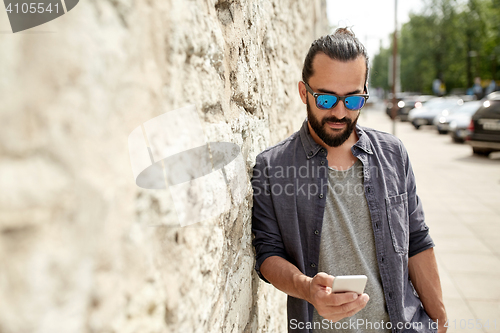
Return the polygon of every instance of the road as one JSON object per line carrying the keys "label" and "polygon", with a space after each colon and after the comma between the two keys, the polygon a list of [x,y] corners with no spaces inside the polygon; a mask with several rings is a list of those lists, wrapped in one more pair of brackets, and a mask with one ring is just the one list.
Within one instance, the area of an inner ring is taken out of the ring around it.
{"label": "road", "polygon": [[[438,135],[436,130],[428,125],[416,131],[410,123],[396,122],[396,134],[404,143],[409,153],[417,181],[417,191],[422,201],[428,226],[436,245],[435,249],[440,272],[445,302],[450,322],[449,332],[500,332],[500,153],[494,153],[487,157],[473,156],[471,146],[453,143],[448,135]],[[359,121],[361,125],[392,133],[392,123],[380,107],[364,109]]]}

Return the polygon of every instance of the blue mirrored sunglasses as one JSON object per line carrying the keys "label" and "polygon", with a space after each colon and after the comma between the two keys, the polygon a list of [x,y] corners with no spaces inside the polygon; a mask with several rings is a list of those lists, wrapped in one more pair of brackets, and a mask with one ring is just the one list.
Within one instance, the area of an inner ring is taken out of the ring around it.
{"label": "blue mirrored sunglasses", "polygon": [[[320,109],[326,110],[334,108],[338,103],[339,101],[343,101],[346,108],[352,111],[357,111],[361,109],[365,104],[370,95],[366,94],[358,94],[354,95],[342,96],[331,94],[316,93],[311,89],[307,83],[303,82],[305,85],[307,91],[315,98],[316,106]],[[366,86],[365,87],[365,91],[367,91]]]}

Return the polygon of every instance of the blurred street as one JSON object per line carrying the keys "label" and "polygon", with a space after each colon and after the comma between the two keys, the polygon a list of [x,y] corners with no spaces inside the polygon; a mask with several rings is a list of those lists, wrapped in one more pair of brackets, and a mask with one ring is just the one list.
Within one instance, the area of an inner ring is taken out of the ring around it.
{"label": "blurred street", "polygon": [[[473,156],[470,145],[453,143],[449,135],[438,135],[434,127],[424,126],[418,131],[409,122],[396,122],[396,134],[404,143],[409,153],[417,181],[417,192],[422,200],[427,222],[436,245],[435,250],[437,256],[446,306],[450,325],[448,332],[500,332],[500,153],[492,153],[489,157]],[[392,122],[384,111],[385,106],[381,105],[375,107],[364,109],[359,121],[361,125],[392,133]]]}

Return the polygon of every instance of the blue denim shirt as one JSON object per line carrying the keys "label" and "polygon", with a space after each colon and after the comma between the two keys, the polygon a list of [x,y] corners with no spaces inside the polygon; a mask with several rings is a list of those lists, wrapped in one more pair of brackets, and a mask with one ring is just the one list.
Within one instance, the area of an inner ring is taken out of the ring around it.
{"label": "blue denim shirt", "polygon": [[[394,332],[436,332],[428,327],[433,322],[426,313],[409,279],[408,270],[408,258],[434,246],[425,222],[421,203],[416,193],[415,179],[407,153],[401,141],[392,135],[357,125],[356,130],[359,139],[352,149],[353,155],[363,163],[364,191],[370,212],[377,258],[388,311]],[[259,154],[253,172],[252,184],[254,192],[252,226],[254,237],[253,243],[256,253],[256,272],[266,282],[259,269],[264,260],[271,256],[279,256],[289,261],[307,276],[314,277],[318,272],[318,265],[322,224],[328,186],[327,151],[313,140],[309,132],[306,118],[300,130],[285,140]],[[310,332],[306,329],[292,329],[291,322],[312,322],[313,306],[306,301],[288,296],[287,308],[289,332]],[[410,322],[422,322],[422,329],[407,329]],[[406,328],[398,329],[406,323]]]}

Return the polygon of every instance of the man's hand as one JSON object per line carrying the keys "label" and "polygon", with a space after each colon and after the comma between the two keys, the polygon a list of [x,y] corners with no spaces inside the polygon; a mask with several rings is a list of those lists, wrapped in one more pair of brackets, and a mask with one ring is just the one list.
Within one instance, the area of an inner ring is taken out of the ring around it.
{"label": "man's hand", "polygon": [[353,292],[341,293],[332,293],[332,287],[334,277],[325,273],[319,273],[310,279],[309,294],[307,301],[311,303],[316,309],[319,315],[328,320],[336,322],[344,318],[352,316],[364,308],[369,300],[369,296],[367,294],[359,295]]}
{"label": "man's hand", "polygon": [[368,294],[358,295],[352,292],[344,293],[332,293],[332,288],[334,277],[325,273],[319,273],[312,278],[303,274],[297,267],[281,257],[275,256],[271,256],[266,259],[260,267],[260,271],[267,280],[272,283],[275,287],[293,297],[305,300],[312,304],[320,315],[326,319],[337,322],[342,319],[353,315],[365,307],[369,299]]}
{"label": "man's hand", "polygon": [[438,270],[433,248],[430,248],[415,255],[409,258],[408,264],[409,270],[409,275],[412,283],[419,296],[424,308],[427,313],[434,321],[438,321],[438,333],[444,333],[448,330],[444,325],[447,319],[446,311],[444,305]]}

